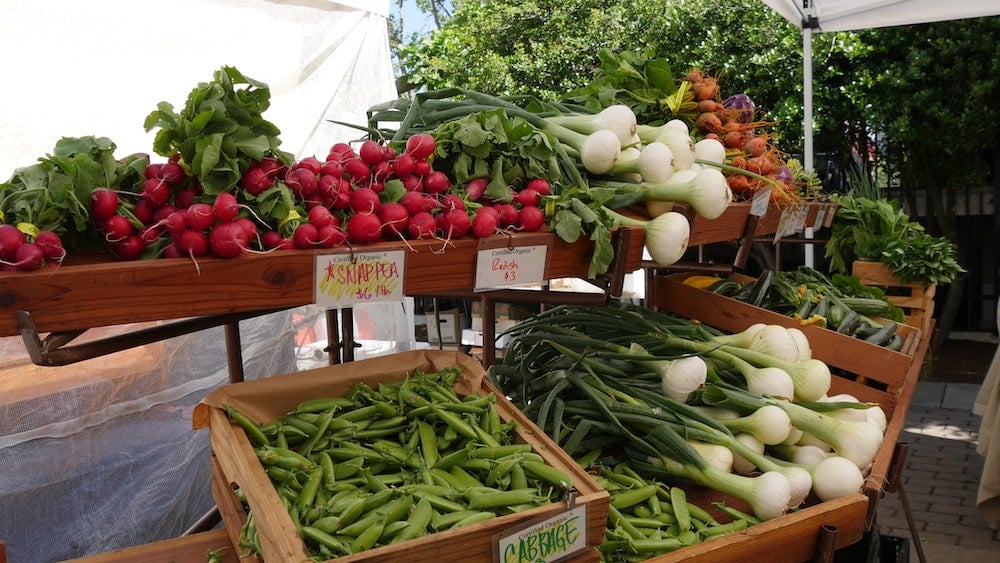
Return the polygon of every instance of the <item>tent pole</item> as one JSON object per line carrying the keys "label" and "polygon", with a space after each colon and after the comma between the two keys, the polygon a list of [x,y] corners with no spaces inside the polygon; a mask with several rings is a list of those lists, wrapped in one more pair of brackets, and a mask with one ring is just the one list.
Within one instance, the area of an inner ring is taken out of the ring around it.
{"label": "tent pole", "polygon": [[803,168],[807,171],[814,171],[813,148],[813,102],[812,98],[813,90],[812,61],[812,28],[805,25],[802,29],[803,53],[803,90],[804,94],[803,107],[804,114],[803,123],[804,146],[803,155]]}

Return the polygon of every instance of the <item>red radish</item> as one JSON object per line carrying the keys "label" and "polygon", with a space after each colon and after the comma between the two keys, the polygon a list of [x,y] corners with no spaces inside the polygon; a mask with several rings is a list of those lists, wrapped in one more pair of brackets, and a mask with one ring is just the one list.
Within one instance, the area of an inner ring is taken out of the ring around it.
{"label": "red radish", "polygon": [[212,252],[216,255],[223,258],[233,258],[251,250],[248,246],[249,238],[245,226],[235,221],[229,221],[220,223],[214,226],[209,233],[209,246]]}
{"label": "red radish", "polygon": [[544,178],[534,178],[528,182],[525,188],[530,189],[536,190],[539,194],[543,196],[551,194],[551,186],[549,182]]}
{"label": "red radish", "polygon": [[401,178],[413,174],[415,161],[412,155],[404,152],[397,157],[392,163],[393,170],[393,174],[397,177]]}
{"label": "red radish", "polygon": [[18,248],[27,242],[26,237],[23,233],[13,225],[7,224],[0,224],[0,260],[7,261],[14,261]]}
{"label": "red radish", "polygon": [[251,166],[244,174],[240,180],[240,186],[249,193],[253,195],[259,195],[274,185],[274,181],[263,167],[259,166]]}
{"label": "red radish", "polygon": [[317,174],[306,168],[296,168],[287,173],[284,180],[289,189],[301,200],[307,200],[313,197],[316,192],[318,183]]}
{"label": "red radish", "polygon": [[541,200],[541,195],[533,188],[528,188],[526,187],[515,194],[515,198],[518,204],[519,204],[523,207],[537,207]]}
{"label": "red radish", "polygon": [[211,205],[203,203],[191,204],[185,211],[188,228],[200,231],[208,230],[214,223],[215,219]]}
{"label": "red radish", "polygon": [[144,181],[142,197],[148,200],[156,207],[165,205],[171,196],[170,187],[165,181],[158,179],[149,179]]}
{"label": "red radish", "polygon": [[351,201],[351,209],[358,213],[376,213],[381,205],[378,193],[369,187],[361,187],[354,190],[350,195]]}
{"label": "red radish", "polygon": [[51,260],[60,261],[65,257],[66,253],[59,235],[52,231],[41,231],[36,235],[34,243],[42,249],[46,259]]}
{"label": "red radish", "polygon": [[380,161],[372,165],[372,174],[375,180],[383,183],[392,176],[393,172],[392,164],[388,161]]}
{"label": "red radish", "polygon": [[174,194],[174,202],[177,207],[182,208],[186,208],[195,202],[200,193],[197,189],[188,187],[180,190]]}
{"label": "red radish", "polygon": [[134,216],[142,223],[147,225],[156,221],[156,208],[151,202],[145,199],[141,199],[134,204],[132,212]]}
{"label": "red radish", "polygon": [[318,238],[317,245],[322,248],[332,248],[343,245],[346,241],[347,237],[343,230],[335,225],[328,225],[319,229],[317,234]]}
{"label": "red radish", "polygon": [[522,207],[518,213],[518,225],[521,230],[532,232],[537,231],[544,225],[544,213],[539,207]]}
{"label": "red radish", "polygon": [[163,163],[149,163],[144,170],[144,179],[160,179],[160,172],[163,166]]}
{"label": "red radish", "polygon": [[477,178],[467,182],[465,189],[467,198],[471,201],[478,201],[482,198],[484,193],[488,186],[489,181],[485,178]]}
{"label": "red radish", "polygon": [[376,193],[379,194],[383,192],[385,187],[383,183],[373,181],[368,187]]}
{"label": "red radish", "polygon": [[512,203],[498,203],[493,206],[499,213],[500,223],[501,227],[513,225],[518,222],[518,210]]}
{"label": "red radish", "polygon": [[438,224],[446,239],[465,237],[471,229],[471,220],[468,214],[464,210],[454,209],[454,210],[443,212],[438,215]]}
{"label": "red radish", "polygon": [[339,210],[346,210],[350,208],[351,204],[351,194],[353,189],[349,182],[345,179],[341,179],[335,194],[330,205],[331,208]]}
{"label": "red radish", "polygon": [[437,224],[433,215],[426,211],[421,211],[411,215],[407,227],[407,233],[411,239],[423,239],[433,237],[437,228]]}
{"label": "red radish", "polygon": [[320,173],[323,176],[330,176],[339,177],[343,175],[344,171],[344,166],[339,160],[327,160],[321,168]]}
{"label": "red radish", "polygon": [[175,162],[167,162],[162,165],[157,176],[160,179],[167,183],[168,186],[175,187],[180,185],[186,177],[186,175],[182,167]]}
{"label": "red radish", "polygon": [[268,230],[262,234],[261,239],[262,244],[265,249],[276,249],[293,248],[292,242],[284,237],[276,231],[272,230]]}
{"label": "red radish", "polygon": [[187,217],[185,211],[177,210],[167,216],[163,221],[166,231],[172,236],[178,235],[187,228]]}
{"label": "red radish", "polygon": [[426,176],[432,172],[432,168],[430,162],[425,159],[416,159],[414,163],[414,169],[413,174],[422,177]]}
{"label": "red radish", "polygon": [[129,237],[133,235],[133,226],[124,216],[118,215],[113,215],[104,222],[103,229],[105,236],[107,242],[115,243],[122,242]]}
{"label": "red radish", "polygon": [[410,215],[406,209],[401,203],[395,202],[387,202],[382,204],[378,212],[378,216],[382,224],[382,235],[386,238],[405,238],[404,233],[406,226],[409,221]]}
{"label": "red radish", "polygon": [[212,211],[213,215],[217,221],[224,222],[233,221],[238,217],[241,206],[237,200],[236,196],[229,192],[223,192],[217,195],[212,205]]}
{"label": "red radish", "polygon": [[119,201],[117,194],[112,190],[108,188],[98,188],[92,191],[91,196],[90,213],[94,220],[98,222],[106,220],[117,212],[117,208]]}
{"label": "red radish", "polygon": [[321,206],[315,206],[309,209],[307,217],[308,222],[318,229],[320,229],[327,226],[336,225],[339,221],[328,208]]}
{"label": "red radish", "polygon": [[438,171],[433,171],[424,177],[423,182],[424,191],[428,193],[439,194],[443,194],[449,191],[451,187],[451,181],[444,172]]}
{"label": "red radish", "polygon": [[353,158],[348,160],[344,164],[344,172],[355,185],[366,185],[370,182],[371,174],[370,166],[359,158]]}
{"label": "red radish", "polygon": [[258,231],[257,226],[252,220],[246,217],[239,217],[233,221],[238,224],[243,228],[247,235],[248,240],[256,239],[258,235]]}
{"label": "red radish", "polygon": [[208,251],[208,236],[203,232],[199,230],[188,229],[173,238],[174,244],[183,255],[193,258],[206,255]]}
{"label": "red radish", "polygon": [[319,177],[317,185],[317,196],[324,201],[333,201],[340,184],[340,179],[338,176],[324,175]]}
{"label": "red radish", "polygon": [[14,256],[14,261],[11,265],[17,269],[23,271],[33,271],[41,268],[44,263],[45,257],[44,250],[36,244],[27,242],[19,246]]}
{"label": "red radish", "polygon": [[163,248],[163,258],[180,258],[185,256],[180,250],[175,243],[170,243]]}
{"label": "red radish", "polygon": [[119,243],[114,245],[112,250],[121,260],[136,260],[140,258],[147,245],[139,235],[130,235]]}
{"label": "red radish", "polygon": [[449,211],[453,209],[460,209],[464,211],[466,209],[465,202],[459,194],[449,193],[443,196],[440,200],[440,208],[445,211]]}
{"label": "red radish", "polygon": [[273,157],[266,157],[256,164],[265,171],[268,177],[272,179],[280,177],[286,172],[287,168],[283,162],[277,158]]}
{"label": "red radish", "polygon": [[153,219],[154,222],[161,222],[167,218],[173,212],[177,211],[177,208],[171,205],[166,205],[159,208],[154,212]]}
{"label": "red radish", "polygon": [[422,193],[414,191],[415,192],[406,192],[399,198],[399,203],[405,207],[410,216],[412,216],[420,212],[428,212],[435,208],[431,206],[433,200]]}
{"label": "red radish", "polygon": [[301,223],[293,232],[292,239],[294,247],[298,249],[308,249],[314,247],[318,242],[318,229],[309,223]]}
{"label": "red radish", "polygon": [[426,159],[433,153],[436,147],[435,139],[432,135],[424,133],[418,133],[408,138],[405,145],[405,151],[411,155],[416,159]]}
{"label": "red radish", "polygon": [[381,233],[381,222],[376,214],[372,212],[358,212],[348,217],[345,227],[349,241],[356,243],[370,243],[379,240]]}
{"label": "red radish", "polygon": [[408,192],[424,192],[423,179],[420,177],[411,173],[411,175],[403,176],[401,180],[405,190]]}
{"label": "red radish", "polygon": [[302,159],[293,165],[293,168],[298,169],[305,169],[309,171],[314,175],[318,175],[321,171],[323,163],[317,158],[313,156],[309,156]]}
{"label": "red radish", "polygon": [[471,228],[473,235],[477,238],[484,238],[497,232],[498,228],[498,214],[490,208],[486,207],[482,207],[476,211],[473,219]]}
{"label": "red radish", "polygon": [[361,145],[358,151],[359,156],[363,162],[369,165],[373,165],[383,161],[384,154],[382,146],[377,141],[371,140],[366,140]]}
{"label": "red radish", "polygon": [[139,231],[139,236],[146,245],[156,241],[158,239],[164,234],[165,230],[162,224],[157,223],[150,226],[145,227]]}
{"label": "red radish", "polygon": [[382,147],[383,154],[382,159],[387,162],[395,159],[397,155],[395,150],[389,145],[387,144]]}
{"label": "red radish", "polygon": [[327,160],[332,160],[343,161],[349,158],[352,158],[357,156],[353,148],[348,143],[340,142],[333,145],[328,153],[328,157]]}

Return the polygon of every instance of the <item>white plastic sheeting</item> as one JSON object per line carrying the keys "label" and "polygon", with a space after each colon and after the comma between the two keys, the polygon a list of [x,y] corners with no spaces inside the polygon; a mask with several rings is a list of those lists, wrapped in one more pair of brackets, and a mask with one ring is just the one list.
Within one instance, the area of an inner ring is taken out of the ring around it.
{"label": "white plastic sheeting", "polygon": [[963,0],[955,2],[944,2],[940,0],[763,0],[763,2],[784,18],[802,30],[803,46],[804,135],[803,164],[807,171],[813,169],[812,34],[825,31],[843,31],[885,27],[1000,15],[1000,0]]}
{"label": "white plastic sheeting", "polygon": [[[190,91],[225,64],[271,86],[272,105],[263,116],[281,129],[282,148],[300,157],[325,154],[332,143],[359,138],[358,130],[332,124],[331,119],[363,125],[367,107],[396,97],[387,33],[388,0],[176,0],[165,2],[38,0],[31,2],[0,0],[0,76],[0,180],[51,151],[59,137],[95,135],[113,139],[119,155],[151,151],[153,132],[144,132],[143,121],[161,100],[182,108]],[[73,558],[180,535],[214,504],[209,491],[208,432],[191,430],[191,408],[214,387],[229,382],[223,331],[220,327],[60,368],[32,366],[19,338],[0,338],[0,534],[11,562],[47,562]],[[295,322],[314,320],[323,312],[308,308],[246,320],[239,325],[247,380],[296,370],[296,346],[309,327]],[[140,325],[91,330],[83,339],[131,331]],[[378,317],[395,321],[388,327],[408,326],[402,308],[395,316],[379,311]],[[412,342],[412,324],[408,335],[374,335],[380,339]]]}

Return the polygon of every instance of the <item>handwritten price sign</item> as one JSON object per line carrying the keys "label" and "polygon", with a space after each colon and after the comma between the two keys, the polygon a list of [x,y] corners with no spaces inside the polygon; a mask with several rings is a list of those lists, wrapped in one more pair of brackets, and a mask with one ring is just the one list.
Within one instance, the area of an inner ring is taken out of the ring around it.
{"label": "handwritten price sign", "polygon": [[402,292],[405,254],[402,250],[348,255],[341,254],[317,255],[315,266],[315,304],[330,308],[348,307],[361,303],[402,300],[404,296]]}
{"label": "handwritten price sign", "polygon": [[538,283],[544,280],[544,272],[547,249],[545,245],[495,248],[480,250],[477,254],[477,263],[475,284],[474,291],[481,291],[531,283]]}

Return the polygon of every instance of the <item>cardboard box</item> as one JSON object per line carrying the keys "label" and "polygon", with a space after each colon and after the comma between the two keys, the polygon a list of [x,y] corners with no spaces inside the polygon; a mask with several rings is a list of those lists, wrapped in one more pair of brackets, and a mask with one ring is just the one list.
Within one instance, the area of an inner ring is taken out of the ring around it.
{"label": "cardboard box", "polygon": [[[461,341],[463,345],[479,347],[484,346],[483,334],[483,330],[467,329],[462,330],[462,339]],[[501,336],[502,331],[505,330],[505,323],[514,323],[514,321],[504,321],[496,323],[495,334],[498,337],[493,345],[497,349],[502,349],[510,342],[510,335],[505,334]]]}
{"label": "cardboard box", "polygon": [[[342,395],[357,381],[374,386],[380,383],[400,380],[415,370],[436,371],[449,366],[458,366],[463,370],[454,388],[461,395],[492,392],[497,396],[496,406],[502,420],[517,422],[515,441],[528,444],[551,465],[571,474],[576,492],[575,505],[586,507],[585,527],[588,548],[576,560],[597,561],[596,546],[602,542],[607,519],[609,495],[563,451],[488,382],[481,364],[463,353],[439,351],[412,351],[224,386],[214,391],[195,407],[193,417],[194,428],[208,427],[213,453],[218,466],[212,488],[227,530],[236,546],[244,517],[234,492],[238,486],[246,499],[256,523],[264,560],[270,562],[303,561],[308,559],[307,550],[242,428],[227,418],[221,406],[227,403],[259,423],[276,419],[305,399]],[[565,512],[566,503],[553,503],[519,513],[496,517],[491,520],[337,558],[336,562],[381,561],[489,561],[495,556],[494,539],[498,535]]]}

